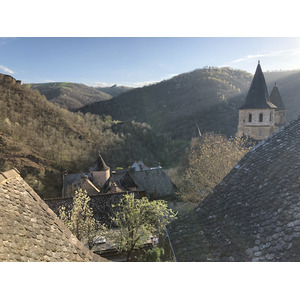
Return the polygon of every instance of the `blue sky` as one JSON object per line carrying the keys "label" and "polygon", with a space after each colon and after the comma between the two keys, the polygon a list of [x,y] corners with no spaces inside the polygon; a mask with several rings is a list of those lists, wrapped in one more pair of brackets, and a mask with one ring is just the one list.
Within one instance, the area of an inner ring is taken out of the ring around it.
{"label": "blue sky", "polygon": [[91,86],[116,84],[120,85],[137,86],[160,81],[181,73],[208,66],[226,66],[247,71],[253,73],[259,60],[264,71],[271,70],[281,70],[300,69],[300,38],[254,38],[198,37],[160,37],[156,38],[146,37],[133,37],[75,38],[33,37],[9,38],[0,38],[0,72],[11,75],[25,83],[39,83],[55,81],[62,81],[83,83]]}

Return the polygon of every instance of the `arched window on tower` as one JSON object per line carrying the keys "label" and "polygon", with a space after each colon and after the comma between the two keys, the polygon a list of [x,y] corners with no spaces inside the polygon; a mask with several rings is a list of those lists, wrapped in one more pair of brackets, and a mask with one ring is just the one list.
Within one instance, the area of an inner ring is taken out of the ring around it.
{"label": "arched window on tower", "polygon": [[249,122],[252,122],[252,114],[250,112],[248,119]]}
{"label": "arched window on tower", "polygon": [[273,118],[272,112],[270,112],[270,122],[272,122],[272,116]]}
{"label": "arched window on tower", "polygon": [[259,122],[263,122],[263,113],[260,113],[259,116]]}

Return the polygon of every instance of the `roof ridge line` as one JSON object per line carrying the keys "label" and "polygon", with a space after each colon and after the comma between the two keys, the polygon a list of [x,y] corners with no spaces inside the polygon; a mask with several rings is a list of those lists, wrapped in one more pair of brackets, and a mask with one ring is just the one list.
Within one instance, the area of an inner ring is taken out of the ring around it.
{"label": "roof ridge line", "polygon": [[0,175],[0,184],[2,184],[8,180],[16,177],[21,177],[20,174],[20,172],[15,168],[12,169],[4,172],[1,172]]}

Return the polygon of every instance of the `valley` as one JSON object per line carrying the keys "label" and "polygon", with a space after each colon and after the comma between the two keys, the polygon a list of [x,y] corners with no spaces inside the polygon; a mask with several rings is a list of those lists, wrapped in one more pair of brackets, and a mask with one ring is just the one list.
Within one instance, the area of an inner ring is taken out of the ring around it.
{"label": "valley", "polygon": [[[134,88],[114,86],[102,89],[69,83],[22,84],[12,77],[1,74],[0,81],[0,109],[1,135],[0,170],[5,171],[12,167],[18,168],[40,195],[50,197],[60,195],[62,184],[62,171],[78,172],[83,170],[92,163],[96,156],[101,153],[113,168],[130,166],[135,160],[141,159],[148,165],[156,166],[160,163],[165,169],[177,167],[182,161],[193,137],[197,136],[197,123],[202,133],[211,132],[223,134],[228,137],[236,135],[239,106],[243,103],[252,78],[251,74],[244,71],[227,68],[209,67],[178,75],[168,80],[140,88]],[[300,71],[265,72],[265,76],[269,90],[277,83],[287,110],[287,122],[299,116]],[[110,89],[113,94],[108,94]]]}

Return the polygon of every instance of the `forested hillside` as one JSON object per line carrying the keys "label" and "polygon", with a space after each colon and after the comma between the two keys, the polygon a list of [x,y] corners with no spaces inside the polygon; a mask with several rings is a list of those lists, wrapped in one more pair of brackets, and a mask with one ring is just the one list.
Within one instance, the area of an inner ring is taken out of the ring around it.
{"label": "forested hillside", "polygon": [[86,105],[95,102],[100,101],[107,100],[112,98],[112,96],[98,89],[81,84],[76,83],[62,82],[52,82],[54,83],[49,83],[29,84],[30,88],[38,90],[44,96],[51,102],[58,104],[58,105],[71,111],[73,111]]}
{"label": "forested hillside", "polygon": [[[124,120],[134,120],[150,124],[156,131],[171,135],[173,139],[188,140],[192,137],[197,122],[202,132],[212,131],[230,136],[236,134],[238,119],[238,109],[242,104],[250,87],[253,75],[244,71],[227,68],[211,68],[196,69],[192,72],[182,74],[172,78],[150,86],[135,89],[105,102],[99,102],[88,105],[79,110],[83,112],[89,112],[100,115],[104,114],[111,115],[113,119]],[[300,70],[290,71],[266,72],[265,75],[270,93],[276,81],[287,110],[287,120],[289,121],[297,117],[300,113]]]}
{"label": "forested hillside", "polygon": [[[236,134],[239,107],[244,101],[252,79],[252,75],[243,71],[226,68],[204,68],[180,75],[153,85],[130,90],[110,100],[102,101],[86,106],[80,112],[74,113],[55,105],[49,101],[36,90],[27,85],[22,85],[10,76],[0,74],[0,172],[15,166],[21,171],[21,175],[43,196],[51,197],[60,195],[61,183],[61,172],[67,169],[70,172],[84,171],[91,165],[100,151],[111,168],[127,167],[135,160],[142,159],[146,164],[154,166],[160,162],[164,167],[171,167],[176,165],[188,146],[198,124],[203,133],[211,131],[230,136]],[[287,121],[296,118],[300,113],[300,71],[291,71],[287,72],[265,72],[269,93],[276,82],[287,110]],[[71,90],[76,93],[73,85],[60,83],[53,85],[53,89],[48,85],[48,92],[55,97],[56,90]]]}
{"label": "forested hillside", "polygon": [[219,131],[229,135],[234,134],[237,124],[236,116],[237,108],[243,100],[243,95],[249,87],[251,81],[252,75],[243,71],[226,68],[205,68],[203,69],[198,69],[192,72],[182,74],[156,84],[132,90],[110,100],[105,102],[98,102],[81,108],[80,111],[85,112],[89,112],[101,115],[104,114],[111,115],[113,119],[124,120],[132,120],[149,123],[155,130],[165,133],[170,133],[174,138],[181,139],[190,138],[197,122],[203,131]]}
{"label": "forested hillside", "polygon": [[61,192],[61,172],[66,170],[70,172],[85,171],[94,161],[100,151],[110,168],[127,167],[135,161],[142,158],[145,163],[150,165],[167,164],[173,159],[167,154],[170,147],[168,140],[155,134],[148,125],[135,122],[120,123],[112,121],[110,117],[99,117],[95,115],[70,112],[51,103],[36,90],[31,90],[28,86],[22,85],[10,76],[0,74],[0,172],[15,167],[20,170],[21,174],[42,197],[50,197],[59,196]]}
{"label": "forested hillside", "polygon": [[297,118],[300,114],[300,70],[295,70],[291,71],[287,71],[267,72],[264,73],[268,88],[270,93],[275,84],[275,81],[279,90],[286,108],[287,110],[287,122]]}

